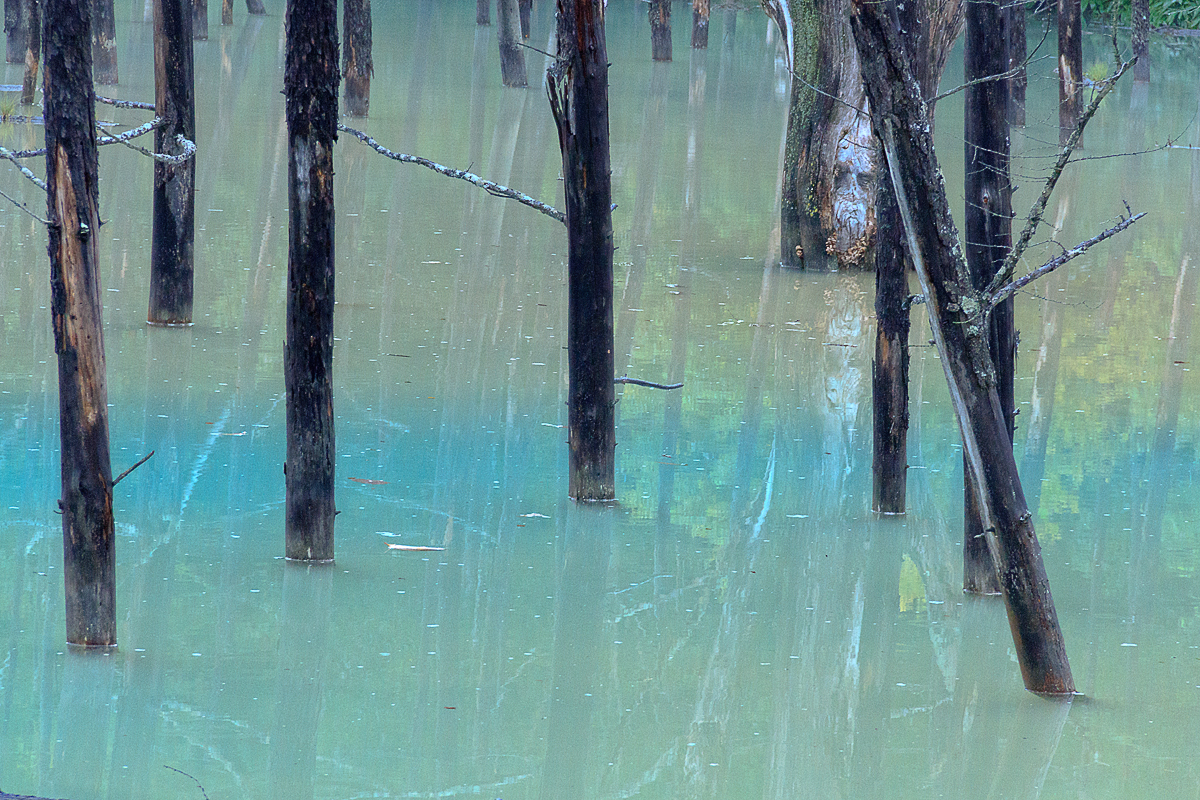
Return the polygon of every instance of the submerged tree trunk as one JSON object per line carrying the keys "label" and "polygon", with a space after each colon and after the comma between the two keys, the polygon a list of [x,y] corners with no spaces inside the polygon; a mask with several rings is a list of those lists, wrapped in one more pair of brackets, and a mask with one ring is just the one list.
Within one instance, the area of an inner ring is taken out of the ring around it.
{"label": "submerged tree trunk", "polygon": [[1134,77],[1136,81],[1145,82],[1149,80],[1150,74],[1150,68],[1148,52],[1149,18],[1149,0],[1132,0],[1131,4],[1132,26],[1133,30],[1132,41],[1132,52],[1137,61],[1134,68]]}
{"label": "submerged tree trunk", "polygon": [[649,20],[651,33],[652,59],[656,61],[672,61],[671,14],[670,0],[649,0]]}
{"label": "submerged tree trunk", "polygon": [[517,6],[517,0],[497,0],[498,34],[498,44],[502,81],[505,86],[514,87],[524,87],[528,85],[524,49],[520,41],[521,37],[520,22]]}
{"label": "submerged tree trunk", "polygon": [[609,138],[608,68],[602,0],[557,0],[558,58],[547,74],[547,87],[562,152],[568,248],[568,338],[569,384],[568,393],[569,495],[577,501],[608,500],[615,498],[615,452],[613,290],[613,240]]}
{"label": "submerged tree trunk", "polygon": [[531,30],[531,17],[533,0],[519,0],[518,4],[522,38],[526,39],[530,38]]}
{"label": "submerged tree trunk", "polygon": [[708,47],[710,8],[710,0],[693,0],[692,48],[703,49]]}
{"label": "submerged tree trunk", "polygon": [[370,85],[373,74],[371,0],[343,0],[343,22],[344,44],[342,66],[344,79],[345,109],[347,115],[355,117],[366,117],[369,111]]}
{"label": "submerged tree trunk", "polygon": [[98,209],[98,169],[90,49],[91,0],[46,0],[45,15],[55,23],[46,27],[45,136],[52,323],[58,360],[62,496],[59,502],[62,515],[67,642],[86,646],[110,646],[116,644],[114,529],[101,292],[97,247],[100,219]]}
{"label": "submerged tree trunk", "polygon": [[1018,476],[1007,425],[998,397],[986,326],[981,323],[986,301],[974,288],[962,254],[935,156],[924,105],[885,10],[868,0],[854,0],[851,21],[874,119],[893,183],[910,253],[922,286],[937,348],[946,375],[972,473],[978,483],[988,542],[999,568],[1012,633],[1026,688],[1035,692],[1058,695],[1072,694],[1074,686],[1035,531]]}
{"label": "submerged tree trunk", "polygon": [[233,0],[222,0],[221,19],[221,25],[233,25]]}
{"label": "submerged tree trunk", "polygon": [[116,43],[115,13],[113,0],[94,0],[93,5],[92,44],[92,54],[94,77],[96,83],[104,85],[114,85],[118,83],[118,69]]}
{"label": "submerged tree trunk", "polygon": [[34,103],[41,57],[41,0],[27,0],[29,31],[25,61],[25,71],[23,80],[21,100],[22,104],[29,105]]}
{"label": "submerged tree trunk", "polygon": [[490,25],[490,0],[477,0],[476,17],[477,25]]}
{"label": "submerged tree trunk", "polygon": [[246,0],[247,10],[249,14],[258,15],[266,15],[267,12],[262,0]]}
{"label": "submerged tree trunk", "polygon": [[[975,290],[983,291],[1001,267],[1012,245],[1011,222],[1011,186],[1009,178],[1009,88],[1007,79],[981,80],[1008,70],[1007,36],[1003,35],[1007,14],[1000,5],[969,1],[966,10],[966,32],[964,52],[965,108],[965,256]],[[977,501],[978,490],[970,468],[964,470],[964,591],[989,594],[1000,592],[996,568],[987,545],[982,512]],[[998,397],[1011,443],[1015,419],[1014,377],[1016,346],[1011,296],[992,310],[989,328],[990,353],[996,372]]]}
{"label": "submerged tree trunk", "polygon": [[[150,291],[148,322],[157,325],[183,325],[191,323],[193,314],[195,162],[194,156],[176,165],[155,160],[154,171]],[[178,155],[184,151],[178,136],[195,143],[195,118],[192,31],[192,4],[186,0],[154,0],[156,113],[165,123],[155,131],[156,152]]]}
{"label": "submerged tree trunk", "polygon": [[201,40],[208,40],[208,9],[207,11],[208,0],[194,0],[192,22],[192,34],[194,39]]}
{"label": "submerged tree trunk", "polygon": [[27,38],[29,31],[24,12],[26,3],[22,0],[4,0],[4,28],[6,35],[6,62],[11,63],[20,63],[24,57],[27,47]]}
{"label": "submerged tree trunk", "polygon": [[332,374],[334,293],[334,233],[333,146],[336,139],[338,79],[337,0],[288,0],[286,23],[287,38],[284,89],[289,142],[289,241],[286,339],[284,371],[287,413],[287,458],[285,466],[285,509],[286,557],[299,560],[328,561],[334,558],[334,484],[335,452]]}
{"label": "submerged tree trunk", "polygon": [[1060,145],[1064,145],[1074,131],[1082,109],[1082,46],[1081,23],[1081,0],[1058,0],[1057,10],[1058,20],[1059,127]]}

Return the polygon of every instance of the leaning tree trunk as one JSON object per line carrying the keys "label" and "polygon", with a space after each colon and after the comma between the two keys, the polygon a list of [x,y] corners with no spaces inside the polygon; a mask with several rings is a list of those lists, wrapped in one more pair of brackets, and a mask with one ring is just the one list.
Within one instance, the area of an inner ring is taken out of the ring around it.
{"label": "leaning tree trunk", "polygon": [[[114,85],[118,83],[118,72],[114,0],[93,0],[92,54],[95,82],[104,85]],[[48,21],[53,17],[47,16]]]}
{"label": "leaning tree trunk", "polygon": [[672,61],[671,13],[670,0],[649,0],[648,8],[652,50],[652,59],[656,61]]}
{"label": "leaning tree trunk", "polygon": [[1082,109],[1082,46],[1081,23],[1081,0],[1058,0],[1058,63],[1059,85],[1059,135],[1060,145],[1065,145],[1075,128]]}
{"label": "leaning tree trunk", "polygon": [[524,87],[528,86],[524,48],[521,42],[521,28],[517,4],[517,0],[497,0],[498,34],[498,44],[502,81],[505,86],[514,87]]}
{"label": "leaning tree trunk", "polygon": [[[154,325],[186,325],[192,323],[194,279],[195,156],[178,163],[154,162],[150,288],[148,322]],[[156,152],[180,156],[186,148],[179,137],[195,144],[195,117],[192,30],[192,3],[188,0],[154,0],[156,114],[164,123],[154,131]]]}
{"label": "leaning tree trunk", "polygon": [[25,61],[25,70],[22,87],[21,103],[25,105],[33,105],[37,86],[39,69],[41,58],[41,0],[27,0],[29,31]]}
{"label": "leaning tree trunk", "polygon": [[45,17],[55,22],[45,27],[45,126],[52,323],[58,360],[62,496],[59,502],[62,515],[67,642],[78,645],[107,646],[116,644],[114,527],[100,280],[97,247],[100,225],[98,206],[98,170],[91,62],[91,0],[46,0]]}
{"label": "leaning tree trunk", "polygon": [[[1011,185],[1009,179],[1009,158],[1010,148],[1008,118],[1010,93],[1007,79],[982,80],[1008,71],[1008,37],[1003,35],[1007,14],[1001,6],[989,3],[967,2],[964,57],[965,98],[965,256],[975,290],[985,290],[1003,264],[1012,245],[1011,226]],[[1000,592],[997,573],[984,532],[985,525],[978,501],[978,488],[968,464],[964,472],[964,592],[992,594]],[[993,308],[989,328],[990,354],[996,370],[998,398],[1011,443],[1014,428],[1014,376],[1016,349],[1012,297]]]}
{"label": "leaning tree trunk", "polygon": [[885,8],[868,0],[853,0],[851,21],[876,130],[896,192],[908,248],[921,283],[934,338],[946,376],[971,469],[980,488],[981,505],[987,525],[987,539],[999,569],[1014,642],[1026,687],[1033,692],[1058,695],[1073,694],[1074,686],[1035,531],[1018,476],[1006,420],[1000,406],[985,324],[986,298],[974,288],[962,254],[933,147],[926,110]]}
{"label": "leaning tree trunk", "polygon": [[568,346],[569,377],[568,398],[569,495],[577,501],[608,500],[615,498],[615,424],[613,298],[613,240],[609,138],[608,69],[602,0],[557,0],[557,58],[547,74],[547,88],[562,151],[568,249]]}
{"label": "leaning tree trunk", "polygon": [[775,18],[788,37],[794,67],[785,146],[785,165],[781,212],[781,245],[783,265],[812,268],[861,265],[869,254],[876,226],[874,203],[875,146],[871,139],[869,118],[860,112],[866,101],[859,76],[858,59],[850,38],[847,20],[848,0],[792,0],[777,5]]}
{"label": "leaning tree trunk", "polygon": [[367,117],[369,111],[370,85],[373,74],[371,0],[343,0],[343,21],[344,43],[342,66],[344,79],[345,109],[348,116]]}
{"label": "leaning tree trunk", "polygon": [[285,466],[285,555],[292,560],[329,561],[334,558],[334,483],[335,451],[332,376],[334,294],[334,233],[333,146],[336,139],[338,78],[337,0],[288,0],[286,15],[287,34],[284,87],[289,143],[289,241],[287,314],[284,370],[287,414],[287,458]]}

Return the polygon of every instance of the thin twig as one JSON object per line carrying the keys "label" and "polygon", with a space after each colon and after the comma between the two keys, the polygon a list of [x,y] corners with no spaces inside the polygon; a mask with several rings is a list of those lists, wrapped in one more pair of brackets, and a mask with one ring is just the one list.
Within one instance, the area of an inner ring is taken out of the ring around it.
{"label": "thin twig", "polygon": [[1038,51],[1048,38],[1050,26],[1044,26],[1042,38],[1022,63],[1004,72],[985,76],[965,83],[937,95],[926,104],[931,106],[949,96],[964,90],[968,87],[984,83],[1015,77],[1032,63]]}
{"label": "thin twig", "polygon": [[139,152],[159,162],[175,165],[184,163],[195,155],[196,145],[181,134],[176,134],[175,143],[181,148],[183,152],[176,154],[157,153],[118,137],[104,137],[112,140],[101,142],[105,144],[114,143],[120,143],[129,148]]}
{"label": "thin twig", "polygon": [[22,164],[18,160],[14,153],[6,148],[0,147],[0,158],[8,160],[15,164],[24,176],[44,191],[48,191],[48,186],[45,181],[39,178],[31,171]]}
{"label": "thin twig", "polygon": [[663,384],[622,376],[614,380],[614,384],[628,384],[665,390],[672,390],[681,388],[685,385],[683,383],[669,384]]}
{"label": "thin twig", "polygon": [[101,96],[97,94],[94,99],[98,102],[120,108],[150,110],[156,110],[156,106],[152,103],[117,99]]}
{"label": "thin twig", "polygon": [[993,308],[1031,282],[1051,272],[1082,254],[1092,246],[1124,230],[1145,216],[1147,212],[1142,212],[1125,217],[1116,225],[1066,251],[1023,276],[1007,284],[988,297],[986,307]]}
{"label": "thin twig", "polygon": [[118,476],[112,481],[111,486],[115,487],[118,483],[132,472],[143,464],[153,456],[155,452],[153,449],[152,451]]}
{"label": "thin twig", "polygon": [[0,195],[11,202],[19,208],[24,211],[42,224],[49,225],[49,221],[40,217],[29,209],[25,203],[17,200],[1,190],[0,191]]}
{"label": "thin twig", "polygon": [[985,291],[985,296],[994,296],[1004,284],[1011,279],[1017,262],[1025,252],[1036,229],[1040,223],[1049,199],[1062,173],[1078,143],[1085,127],[1097,110],[1100,104],[1121,77],[1136,61],[1136,57],[1129,61],[1123,62],[1113,77],[1103,84],[1079,119],[1067,142],[1062,148],[1040,195],[1031,208],[1024,228],[1016,244],[1010,252]]}
{"label": "thin twig", "polygon": [[497,184],[468,171],[445,166],[425,158],[392,151],[381,145],[366,133],[347,127],[339,122],[338,129],[355,137],[381,154],[400,162],[417,164],[449,177],[461,179],[480,187],[492,195],[515,200],[565,224],[566,220],[565,214],[549,205],[528,195],[508,187]]}
{"label": "thin twig", "polygon": [[209,800],[206,792],[203,786],[198,779],[188,773],[173,767],[166,765],[162,765],[167,769],[189,778],[196,783],[197,786],[200,790],[205,800]]}

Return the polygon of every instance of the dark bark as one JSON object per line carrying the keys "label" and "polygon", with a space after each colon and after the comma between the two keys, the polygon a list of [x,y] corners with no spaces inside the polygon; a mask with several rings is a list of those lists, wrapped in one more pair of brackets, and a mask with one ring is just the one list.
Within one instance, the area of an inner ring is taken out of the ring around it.
{"label": "dark bark", "polygon": [[221,19],[221,25],[233,25],[233,0],[222,0]]}
{"label": "dark bark", "polygon": [[1060,145],[1065,144],[1075,128],[1082,109],[1082,59],[1081,0],[1058,0],[1057,10],[1058,36],[1059,110],[1059,133]]}
{"label": "dark bark", "polygon": [[373,74],[371,0],[343,0],[343,21],[344,47],[342,55],[342,68],[345,86],[345,112],[348,116],[365,117],[369,113],[370,85]]}
{"label": "dark bark", "polygon": [[[1007,14],[999,4],[969,1],[966,10],[966,30],[964,50],[965,108],[965,256],[975,290],[984,290],[1001,267],[1012,245],[1009,164],[1010,141],[1008,124],[1009,88],[1007,79],[973,82],[1008,71],[1008,38],[995,32],[1004,30]],[[987,545],[981,511],[971,470],[964,469],[964,591],[988,594],[999,593],[998,576]],[[1013,325],[1013,302],[1011,297],[993,309],[989,327],[990,352],[996,371],[998,396],[1011,442],[1014,420],[1015,331]]]}
{"label": "dark bark", "polygon": [[528,86],[524,49],[520,42],[521,30],[516,0],[497,0],[498,36],[498,43],[502,81],[505,86],[516,87],[524,87]]}
{"label": "dark bark", "polygon": [[199,40],[208,40],[208,0],[194,0],[193,10],[192,34],[194,39]]}
{"label": "dark bark", "polygon": [[526,39],[530,38],[531,30],[531,19],[533,0],[519,0],[518,5],[522,38]]}
{"label": "dark bark", "polygon": [[[179,164],[154,162],[153,211],[150,289],[148,321],[156,325],[184,325],[192,322],[194,274],[195,157]],[[156,113],[165,123],[155,131],[155,148],[157,152],[176,155],[182,152],[177,136],[195,142],[195,118],[192,31],[192,3],[188,0],[154,0]]]}
{"label": "dark bark", "polygon": [[44,104],[48,200],[51,313],[58,360],[62,495],[60,502],[63,528],[67,642],[80,646],[110,646],[116,643],[114,528],[100,281],[96,236],[101,228],[98,207],[98,172],[91,64],[91,0],[46,0],[45,15],[56,23],[45,27],[46,74]]}
{"label": "dark bark", "polygon": [[93,0],[92,49],[93,68],[95,82],[102,85],[114,85],[118,83],[118,68],[116,42],[115,12],[113,0]]}
{"label": "dark bark", "polygon": [[267,12],[264,3],[260,0],[246,0],[246,4],[248,13],[254,15],[266,15]]}
{"label": "dark bark", "polygon": [[20,63],[24,57],[27,47],[27,38],[29,30],[25,15],[26,0],[4,0],[4,28],[6,35],[6,59],[8,63]]}
{"label": "dark bark", "polygon": [[615,495],[614,453],[615,449],[613,293],[613,240],[609,138],[608,69],[602,0],[557,0],[557,58],[546,78],[562,154],[568,241],[568,339],[569,385],[568,389],[569,495],[577,501],[614,499]]}
{"label": "dark bark", "polygon": [[477,0],[476,19],[477,25],[490,25],[490,0]]}
{"label": "dark bark", "polygon": [[910,253],[919,277],[934,335],[972,471],[978,483],[989,546],[998,565],[1015,647],[1027,690],[1048,694],[1071,694],[1074,686],[1032,519],[1026,504],[1011,447],[1007,421],[1001,409],[983,316],[985,300],[974,287],[960,249],[934,150],[924,104],[885,9],[867,0],[854,0],[851,21],[874,121],[896,192]]}
{"label": "dark bark", "polygon": [[879,245],[876,250],[876,288],[875,309],[877,320],[876,346],[872,372],[873,410],[873,511],[898,515],[906,510],[907,441],[909,414],[908,386],[910,317],[906,268],[902,249],[893,234],[902,228],[889,176],[885,174],[879,177],[877,217],[880,228]]}
{"label": "dark bark", "polygon": [[1027,57],[1026,10],[1023,0],[1008,5],[1006,9],[1006,30],[1009,48],[1008,55],[1008,70],[1014,72],[1009,79],[1009,104],[1008,117],[1010,125],[1024,128],[1026,116],[1026,91],[1028,80],[1028,74],[1026,64]]}
{"label": "dark bark", "polygon": [[42,0],[27,0],[26,7],[28,11],[29,31],[25,61],[25,71],[23,80],[21,100],[22,104],[28,105],[33,104],[38,81],[39,67],[41,59],[41,6]]}
{"label": "dark bark", "polygon": [[710,0],[693,0],[692,48],[703,49],[708,47],[710,10]]}
{"label": "dark bark", "polygon": [[657,61],[672,61],[671,14],[670,0],[649,0],[649,18],[651,34],[652,58]]}
{"label": "dark bark", "polygon": [[333,146],[336,139],[338,77],[337,0],[288,0],[285,25],[287,33],[284,88],[289,147],[289,242],[285,372],[287,419],[287,445],[285,509],[286,555],[289,559],[326,561],[334,558],[334,481],[335,453],[332,375],[334,291],[334,233]]}
{"label": "dark bark", "polygon": [[1131,0],[1131,9],[1133,33],[1132,38],[1132,52],[1137,61],[1134,68],[1134,77],[1136,81],[1145,82],[1149,80],[1150,74],[1150,66],[1148,54],[1149,19],[1149,0]]}

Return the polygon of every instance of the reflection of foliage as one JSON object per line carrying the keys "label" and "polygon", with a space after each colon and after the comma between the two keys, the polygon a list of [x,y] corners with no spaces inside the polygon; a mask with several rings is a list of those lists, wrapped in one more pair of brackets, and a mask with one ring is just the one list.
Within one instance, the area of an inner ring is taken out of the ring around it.
{"label": "reflection of foliage", "polygon": [[906,554],[903,558],[899,583],[899,608],[901,612],[914,611],[920,611],[926,602],[926,594],[924,582],[916,565],[910,556]]}

